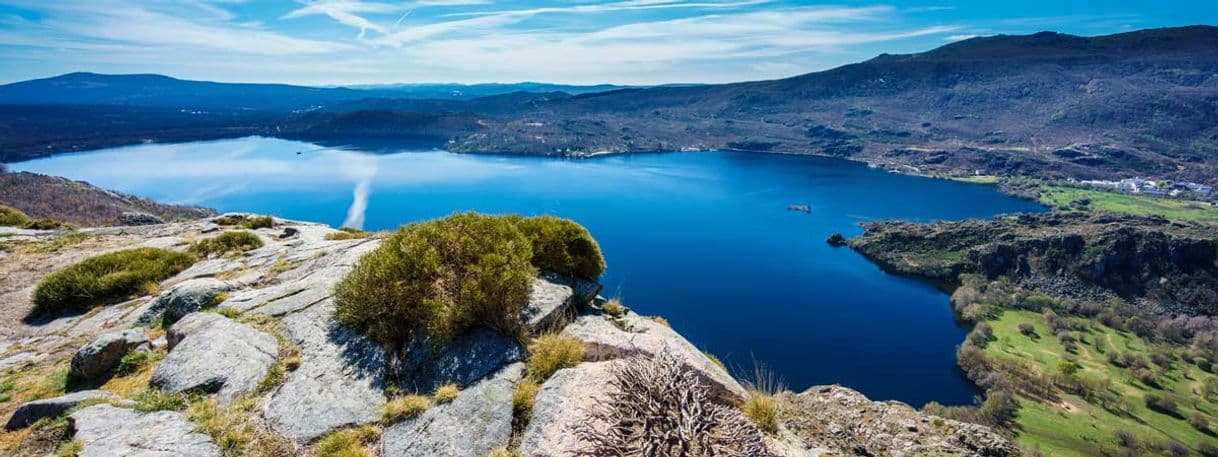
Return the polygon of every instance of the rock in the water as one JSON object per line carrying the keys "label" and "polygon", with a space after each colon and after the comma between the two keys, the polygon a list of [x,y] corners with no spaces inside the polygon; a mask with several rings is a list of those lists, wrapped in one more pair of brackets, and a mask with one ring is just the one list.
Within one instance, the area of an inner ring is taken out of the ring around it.
{"label": "rock in the water", "polygon": [[408,349],[406,359],[402,364],[400,376],[401,387],[407,390],[427,393],[444,384],[454,383],[461,387],[470,385],[494,373],[507,365],[524,359],[525,351],[517,342],[496,332],[479,329],[463,335],[453,340],[440,353],[433,353],[426,343],[417,342]]}
{"label": "rock in the water", "polygon": [[592,300],[601,289],[601,285],[597,282],[580,279],[564,277],[553,273],[544,272],[533,282],[529,301],[522,309],[522,320],[529,329],[535,332],[553,329],[555,332],[576,316],[575,308]]}
{"label": "rock in the water", "polygon": [[585,343],[587,360],[601,360],[639,355],[650,357],[657,355],[667,348],[690,368],[699,374],[721,400],[728,403],[739,404],[747,397],[747,392],[724,368],[711,360],[682,336],[667,326],[633,313],[629,313],[623,317],[619,318],[595,314],[581,316],[574,322],[564,329],[563,333],[579,339]]}
{"label": "rock in the water", "polygon": [[103,334],[81,348],[72,356],[69,374],[73,379],[88,380],[97,379],[113,370],[124,356],[129,352],[142,346],[150,347],[142,328],[134,328]]}
{"label": "rock in the water", "polygon": [[214,313],[194,313],[185,317],[171,327],[168,334],[170,352],[154,371],[150,385],[169,392],[201,391],[218,393],[221,401],[229,401],[257,386],[278,355],[278,341],[272,336]]}
{"label": "rock in the water", "polygon": [[522,363],[515,363],[501,370],[493,376],[463,390],[450,403],[434,406],[419,416],[387,428],[383,435],[383,457],[449,457],[486,456],[493,450],[507,445],[511,436],[513,412],[512,397],[515,385],[522,377],[524,369]]}
{"label": "rock in the water", "polygon": [[130,410],[107,405],[97,405],[82,409],[69,416],[74,432],[73,439],[81,443],[83,448],[77,455],[81,457],[221,457],[221,451],[208,436],[195,431],[195,426],[180,412],[162,411],[143,414]]}
{"label": "rock in the water", "polygon": [[121,225],[131,226],[148,225],[163,224],[166,222],[161,218],[151,214],[140,212],[122,212],[119,217],[119,221]]}
{"label": "rock in the water", "polygon": [[611,393],[608,388],[614,380],[613,369],[620,361],[581,363],[576,367],[560,370],[543,384],[536,398],[532,411],[532,417],[524,432],[521,442],[521,453],[526,456],[575,456],[587,451],[587,445],[576,436],[575,429],[583,424],[598,425],[590,423],[592,410],[598,402],[607,401]]}
{"label": "rock in the water", "polygon": [[265,416],[277,430],[299,442],[307,442],[338,428],[375,421],[379,418],[379,410],[386,400],[383,394],[385,355],[380,346],[365,337],[339,325],[333,315],[335,306],[328,300],[303,311],[289,315],[280,324],[285,336],[295,341],[301,348],[301,365],[289,375],[286,381],[273,395],[266,407]]}
{"label": "rock in the water", "polygon": [[987,427],[940,418],[921,413],[900,402],[873,402],[858,392],[839,386],[812,387],[801,394],[786,392],[776,396],[782,408],[784,426],[805,442],[836,454],[857,455],[932,455],[982,457],[1004,457],[1021,455],[1018,448],[1000,435]]}
{"label": "rock in the water", "polygon": [[11,431],[27,427],[41,419],[58,417],[73,408],[83,403],[93,401],[119,401],[120,398],[109,392],[97,390],[87,390],[72,393],[58,397],[33,401],[21,405],[13,414],[5,426],[6,430]]}
{"label": "rock in the water", "polygon": [[842,247],[847,245],[847,242],[843,235],[840,233],[835,232],[828,237],[826,241],[830,246],[835,247]]}
{"label": "rock in the water", "polygon": [[158,296],[152,307],[152,312],[164,310],[164,323],[172,324],[186,315],[200,310],[215,303],[217,297],[228,290],[228,285],[222,281],[212,278],[198,278],[181,282]]}

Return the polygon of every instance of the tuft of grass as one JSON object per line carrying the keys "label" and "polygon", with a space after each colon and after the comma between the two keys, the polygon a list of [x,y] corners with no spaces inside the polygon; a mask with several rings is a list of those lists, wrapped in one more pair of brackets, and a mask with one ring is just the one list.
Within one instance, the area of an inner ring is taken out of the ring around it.
{"label": "tuft of grass", "polygon": [[512,399],[513,413],[514,417],[521,423],[527,423],[531,416],[534,403],[540,388],[539,383],[530,378],[525,378],[518,383],[513,393]]}
{"label": "tuft of grass", "polygon": [[725,370],[727,370],[726,365],[718,357],[711,353],[703,350],[704,357],[705,356],[714,363]]}
{"label": "tuft of grass", "polygon": [[658,324],[671,328],[671,325],[667,319],[663,317],[659,316],[645,316],[645,318],[650,320]]}
{"label": "tuft of grass", "polygon": [[526,363],[526,368],[529,378],[539,382],[543,382],[559,369],[573,367],[583,360],[585,349],[582,341],[573,337],[559,334],[548,334],[539,337],[528,346],[529,357]]}
{"label": "tuft of grass", "polygon": [[165,411],[181,411],[187,408],[188,403],[188,399],[185,394],[165,392],[160,390],[150,389],[137,394],[133,399],[135,402],[133,409],[142,412]]}
{"label": "tuft of grass", "polygon": [[264,243],[256,234],[246,231],[229,231],[214,237],[196,241],[189,248],[190,252],[201,257],[211,257],[241,253],[262,247]]}
{"label": "tuft of grass", "polygon": [[248,217],[236,215],[218,217],[212,220],[215,224],[226,226],[237,226],[251,230],[262,228],[271,228],[274,224],[274,218],[267,216],[252,216]]}
{"label": "tuft of grass", "polygon": [[77,457],[84,449],[84,444],[78,440],[75,439],[68,441],[61,444],[57,447],[54,453],[54,457]]}
{"label": "tuft of grass", "polygon": [[138,248],[100,255],[86,259],[47,276],[38,284],[33,295],[34,315],[56,315],[85,310],[141,292],[147,283],[163,281],[194,264],[195,258],[190,255],[157,248]]}
{"label": "tuft of grass", "polygon": [[593,238],[586,228],[571,220],[548,216],[540,216],[525,218],[515,218],[517,227],[532,243],[532,264],[539,268],[564,275],[592,279],[599,278],[605,269],[605,262],[598,244]]}
{"label": "tuft of grass", "polygon": [[31,219],[23,212],[15,208],[3,205],[0,205],[0,226],[24,227],[27,224],[31,222]]}
{"label": "tuft of grass", "polygon": [[601,311],[609,315],[616,317],[622,316],[625,312],[625,308],[619,299],[615,298],[602,303]]}
{"label": "tuft of grass", "polygon": [[436,404],[442,404],[450,402],[456,398],[460,391],[457,385],[449,383],[438,387],[433,394],[433,399]]}
{"label": "tuft of grass", "polygon": [[430,400],[426,397],[419,395],[404,395],[389,400],[382,408],[382,424],[389,425],[411,418],[416,417],[426,411],[431,405]]}
{"label": "tuft of grass", "polygon": [[314,456],[319,457],[371,457],[376,454],[367,448],[378,440],[381,432],[376,427],[366,425],[340,430],[333,432],[319,440],[314,449]]}
{"label": "tuft of grass", "polygon": [[371,232],[349,227],[340,227],[337,232],[329,233],[323,237],[327,240],[344,240],[368,238],[374,234]]}
{"label": "tuft of grass", "polygon": [[[211,437],[226,455],[234,455],[244,449],[253,439],[253,429],[245,420],[240,411],[244,405],[236,405],[232,408],[221,408],[215,398],[209,398],[204,400],[191,403],[186,411],[187,418],[196,425],[197,430]],[[243,399],[237,403],[248,403],[251,401]]]}
{"label": "tuft of grass", "polygon": [[741,411],[762,431],[769,434],[776,434],[779,429],[779,412],[778,403],[772,394],[758,390],[751,391],[748,399],[741,407]]}
{"label": "tuft of grass", "polygon": [[25,223],[22,227],[26,229],[37,230],[48,230],[71,229],[77,228],[71,224],[69,224],[49,218],[38,218]]}
{"label": "tuft of grass", "polygon": [[521,457],[522,455],[519,450],[510,450],[506,448],[502,448],[493,449],[487,457]]}

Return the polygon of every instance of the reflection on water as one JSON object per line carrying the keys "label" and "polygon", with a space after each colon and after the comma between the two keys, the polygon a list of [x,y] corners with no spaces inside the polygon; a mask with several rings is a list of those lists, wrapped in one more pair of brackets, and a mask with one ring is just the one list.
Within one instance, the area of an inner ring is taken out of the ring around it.
{"label": "reflection on water", "polygon": [[[930,400],[951,404],[969,403],[975,393],[954,367],[954,347],[964,339],[964,331],[954,324],[946,296],[924,283],[888,275],[848,249],[832,249],[823,242],[829,233],[856,234],[859,221],[894,218],[921,220],[984,217],[1007,212],[1041,210],[1036,204],[1007,198],[983,186],[889,174],[854,163],[824,158],[736,153],[678,153],[605,157],[583,161],[519,157],[458,155],[435,151],[400,151],[383,144],[342,148],[263,138],[171,145],[148,145],[61,156],[15,164],[11,168],[64,176],[164,201],[199,204],[225,211],[248,211],[377,230],[471,209],[490,213],[551,214],[574,219],[588,227],[601,243],[609,266],[603,281],[607,295],[618,295],[639,313],[662,315],[701,348],[719,356],[730,365],[751,372],[754,360],[764,361],[794,389],[833,382],[856,388],[876,399],[898,399],[918,406]],[[788,211],[788,204],[810,205],[812,214]]]}

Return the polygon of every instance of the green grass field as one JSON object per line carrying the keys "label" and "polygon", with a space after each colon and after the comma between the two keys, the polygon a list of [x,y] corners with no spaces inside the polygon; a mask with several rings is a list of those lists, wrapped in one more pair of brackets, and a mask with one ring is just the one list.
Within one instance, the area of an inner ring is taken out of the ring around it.
{"label": "green grass field", "polygon": [[1045,185],[1041,187],[1040,202],[1059,210],[1063,208],[1076,208],[1071,204],[1079,200],[1090,199],[1089,210],[1095,212],[1107,212],[1146,216],[1161,216],[1173,221],[1192,221],[1218,225],[1218,209],[1205,203],[1165,198],[1069,187]]}
{"label": "green grass field", "polygon": [[948,178],[957,181],[981,184],[996,184],[1001,182],[1001,177],[990,175],[975,175],[973,176],[953,176]]}
{"label": "green grass field", "polygon": [[[1120,449],[1116,436],[1118,430],[1129,432],[1141,442],[1163,444],[1176,441],[1194,450],[1204,441],[1218,445],[1218,438],[1204,433],[1189,425],[1188,418],[1199,412],[1211,422],[1211,427],[1218,426],[1218,407],[1203,395],[1205,382],[1215,376],[1179,359],[1174,360],[1169,369],[1162,370],[1152,364],[1152,370],[1159,374],[1161,388],[1147,386],[1132,378],[1127,369],[1110,364],[1105,356],[1108,351],[1128,352],[1148,357],[1153,349],[1168,349],[1151,343],[1133,334],[1115,330],[1092,322],[1089,330],[1072,333],[1080,339],[1075,360],[1082,367],[1075,375],[1085,378],[1111,380],[1109,389],[1124,406],[1125,412],[1115,413],[1075,395],[1059,392],[1059,398],[1052,400],[1021,398],[1016,430],[1018,443],[1030,449],[1038,449],[1046,455],[1074,456],[1110,455]],[[1067,353],[1064,347],[1050,331],[1042,315],[1034,312],[1007,310],[998,319],[990,322],[996,339],[984,349],[990,357],[1022,361],[1045,374],[1056,374]],[[1178,397],[1178,417],[1150,410],[1146,407],[1144,397],[1149,394],[1163,395],[1170,392]],[[1020,323],[1032,324],[1038,337],[1025,336],[1017,329]],[[1097,348],[1096,340],[1102,340],[1101,348]]]}

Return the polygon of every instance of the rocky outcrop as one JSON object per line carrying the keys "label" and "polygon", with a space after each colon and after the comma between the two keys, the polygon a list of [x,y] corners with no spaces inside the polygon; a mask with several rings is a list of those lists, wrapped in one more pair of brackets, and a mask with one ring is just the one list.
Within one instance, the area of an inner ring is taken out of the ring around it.
{"label": "rocky outcrop", "polygon": [[469,386],[511,363],[523,360],[525,356],[524,348],[513,340],[494,331],[477,329],[455,339],[438,352],[434,352],[430,345],[418,340],[407,349],[405,360],[401,363],[400,386],[407,391],[427,393],[444,384],[454,383],[461,387]]}
{"label": "rocky outcrop", "polygon": [[488,378],[463,390],[449,403],[434,406],[419,416],[386,428],[383,434],[383,457],[446,457],[487,456],[494,449],[506,446],[511,436],[513,415],[512,398],[514,387],[522,377],[524,369],[523,364],[516,363],[506,367]]}
{"label": "rocky outcrop", "polygon": [[157,297],[152,305],[151,312],[163,311],[165,324],[172,324],[188,314],[199,311],[216,303],[216,299],[230,287],[222,281],[211,278],[198,278],[188,280],[177,284]]}
{"label": "rocky outcrop", "polygon": [[140,212],[126,211],[119,215],[119,221],[120,225],[129,226],[152,225],[161,224],[165,223],[164,219],[151,214]]}
{"label": "rocky outcrop", "polygon": [[300,442],[310,441],[330,431],[346,426],[371,422],[379,418],[379,410],[386,400],[382,390],[385,384],[385,354],[379,345],[337,323],[334,318],[334,305],[328,300],[304,311],[286,316],[280,325],[281,331],[301,347],[301,364],[273,394],[267,405],[265,414],[269,422],[280,432]]}
{"label": "rocky outcrop", "polygon": [[574,278],[570,278],[543,271],[533,282],[529,301],[522,309],[522,320],[527,328],[536,333],[548,330],[559,330],[575,317],[577,308],[590,302],[600,292],[601,286],[598,282]]}
{"label": "rocky outcrop", "polygon": [[143,329],[139,328],[134,328],[106,333],[98,337],[78,350],[72,357],[69,374],[71,378],[79,380],[91,380],[100,378],[115,368],[123,357],[129,352],[138,348],[151,349]]}
{"label": "rocky outcrop", "polygon": [[995,432],[983,426],[954,421],[920,413],[907,405],[897,402],[873,402],[858,392],[839,386],[812,387],[801,394],[787,392],[778,395],[784,427],[810,446],[829,451],[831,455],[918,456],[926,455],[945,456],[993,457],[1018,456],[1022,454],[1014,444]]}
{"label": "rocky outcrop", "polygon": [[1218,312],[1218,244],[1213,237],[1213,230],[1204,226],[1174,223],[1158,218],[1107,215],[1037,214],[993,219],[925,224],[902,222],[876,222],[864,224],[864,233],[850,240],[850,246],[890,271],[925,277],[946,284],[956,284],[961,273],[979,274],[989,279],[1005,277],[1028,289],[1055,296],[1091,300],[1107,296],[1124,298],[1153,312],[1181,312],[1212,315]]}
{"label": "rocky outcrop", "polygon": [[580,440],[575,431],[581,424],[600,425],[591,423],[593,408],[600,402],[606,401],[611,392],[606,387],[612,383],[614,365],[621,361],[586,362],[572,368],[559,370],[544,383],[539,391],[532,409],[532,417],[522,437],[520,448],[523,455],[528,457],[580,455],[589,450],[588,445]]}
{"label": "rocky outcrop", "polygon": [[97,390],[87,390],[72,393],[57,397],[28,402],[19,406],[5,425],[5,430],[11,431],[25,428],[44,418],[56,418],[66,413],[70,410],[85,403],[96,402],[122,402],[121,398],[109,392]]}
{"label": "rocky outcrop", "polygon": [[167,411],[141,413],[108,405],[97,405],[85,408],[70,415],[71,428],[74,432],[73,439],[84,446],[77,457],[102,457],[125,456],[154,457],[221,457],[221,451],[208,436],[195,431],[195,427],[182,413]]}
{"label": "rocky outcrop", "polygon": [[712,361],[685,338],[666,325],[630,312],[620,318],[599,314],[589,314],[581,316],[561,332],[583,341],[587,350],[585,358],[593,361],[636,356],[652,357],[667,349],[689,367],[697,372],[714,391],[715,395],[725,402],[736,404],[743,402],[747,395],[745,389],[721,366]]}
{"label": "rocky outcrop", "polygon": [[185,317],[171,327],[168,334],[170,352],[154,371],[151,380],[151,385],[167,392],[185,392],[190,391],[216,393],[222,401],[230,401],[256,387],[278,355],[278,343],[276,339],[247,325],[235,322],[218,314],[208,313],[194,313]]}

